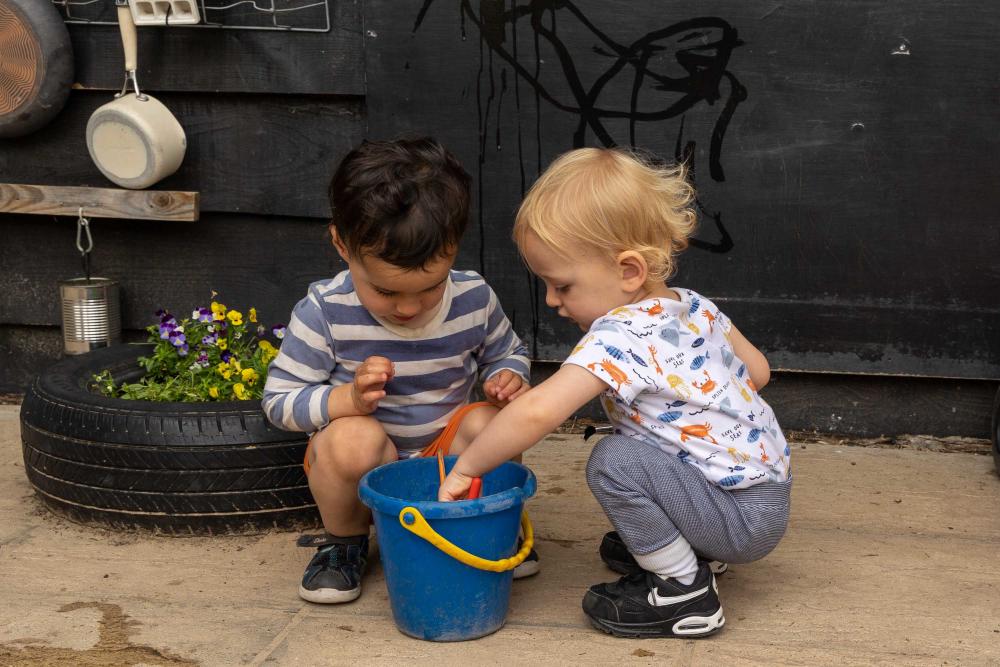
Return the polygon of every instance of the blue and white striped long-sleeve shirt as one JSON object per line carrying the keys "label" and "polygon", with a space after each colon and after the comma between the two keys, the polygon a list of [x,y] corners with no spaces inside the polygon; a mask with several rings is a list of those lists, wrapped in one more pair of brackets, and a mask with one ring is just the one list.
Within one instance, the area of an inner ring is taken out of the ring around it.
{"label": "blue and white striped long-sleeve shirt", "polygon": [[426,447],[442,430],[453,413],[468,401],[478,375],[484,380],[507,368],[528,381],[531,367],[526,348],[514,332],[491,287],[475,272],[451,271],[438,313],[431,322],[417,330],[382,324],[359,302],[349,271],[344,271],[332,279],[311,284],[307,296],[295,306],[279,353],[270,366],[261,404],[270,421],[281,429],[314,432],[329,423],[328,396],[334,387],[353,381],[355,371],[366,358],[375,355],[387,357],[394,365],[395,375],[385,387],[387,394],[373,414],[402,453]]}

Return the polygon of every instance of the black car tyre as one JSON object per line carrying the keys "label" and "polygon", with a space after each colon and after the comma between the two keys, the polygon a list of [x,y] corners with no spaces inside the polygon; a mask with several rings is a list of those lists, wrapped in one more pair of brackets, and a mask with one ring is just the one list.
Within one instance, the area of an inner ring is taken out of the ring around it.
{"label": "black car tyre", "polygon": [[27,477],[41,499],[54,511],[77,521],[117,528],[140,528],[174,535],[258,533],[269,529],[296,530],[318,526],[318,515],[301,464],[307,442],[306,434],[281,431],[269,424],[257,402],[160,403],[109,398],[92,391],[93,375],[107,368],[118,382],[142,377],[137,357],[151,353],[152,345],[120,345],[61,360],[34,380],[21,407],[22,450]]}

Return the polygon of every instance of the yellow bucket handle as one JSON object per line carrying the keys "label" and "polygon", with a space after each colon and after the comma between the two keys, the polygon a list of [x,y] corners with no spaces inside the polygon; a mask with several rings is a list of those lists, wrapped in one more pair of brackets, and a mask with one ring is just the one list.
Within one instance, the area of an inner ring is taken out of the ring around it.
{"label": "yellow bucket handle", "polygon": [[462,563],[477,569],[495,572],[505,572],[513,569],[522,563],[528,555],[533,545],[533,529],[526,512],[522,512],[521,523],[524,533],[524,539],[522,547],[514,556],[499,560],[489,560],[481,558],[462,549],[449,541],[435,531],[427,522],[418,509],[411,506],[403,508],[400,512],[399,519],[401,524],[405,529],[427,541],[440,550]]}

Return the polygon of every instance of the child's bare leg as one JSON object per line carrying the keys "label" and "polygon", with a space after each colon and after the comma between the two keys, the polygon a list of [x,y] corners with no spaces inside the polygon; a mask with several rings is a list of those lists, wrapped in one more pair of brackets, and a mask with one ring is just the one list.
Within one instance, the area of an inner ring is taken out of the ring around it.
{"label": "child's bare leg", "polygon": [[358,484],[361,477],[376,466],[396,460],[398,453],[381,426],[373,417],[355,416],[337,419],[314,436],[310,454],[309,486],[320,512],[326,532],[339,536],[368,535],[370,511],[358,499]]}
{"label": "child's bare leg", "polygon": [[456,433],[449,450],[449,454],[460,454],[499,412],[498,408],[491,406],[483,406],[472,410],[465,415]]}

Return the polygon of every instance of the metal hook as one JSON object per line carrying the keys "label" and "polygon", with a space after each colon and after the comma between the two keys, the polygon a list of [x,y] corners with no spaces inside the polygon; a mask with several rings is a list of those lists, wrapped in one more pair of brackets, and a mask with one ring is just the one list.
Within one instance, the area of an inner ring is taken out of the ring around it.
{"label": "metal hook", "polygon": [[[86,256],[93,248],[93,241],[89,226],[89,220],[83,216],[83,209],[81,206],[78,211],[76,246],[82,255]],[[85,233],[87,245],[86,248],[84,247],[82,241]]]}

